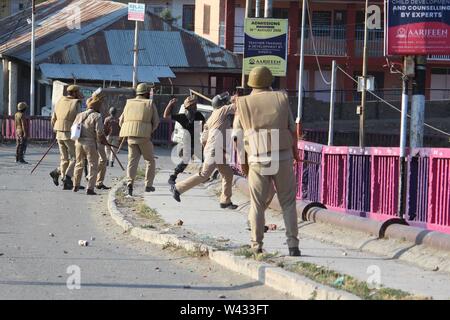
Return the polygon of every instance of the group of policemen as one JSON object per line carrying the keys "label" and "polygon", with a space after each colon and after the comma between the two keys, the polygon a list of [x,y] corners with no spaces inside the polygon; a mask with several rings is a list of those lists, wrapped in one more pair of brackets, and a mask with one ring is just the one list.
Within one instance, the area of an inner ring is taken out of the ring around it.
{"label": "group of policemen", "polygon": [[[225,158],[226,152],[217,154],[217,150],[226,150],[226,132],[231,126],[228,120],[230,115],[234,115],[233,128],[234,132],[243,132],[244,154],[240,160],[243,173],[247,177],[251,202],[248,217],[251,228],[251,245],[255,253],[262,253],[265,228],[264,214],[276,191],[281,206],[286,229],[287,244],[290,256],[300,256],[297,221],[296,200],[296,184],[293,169],[293,161],[299,161],[298,156],[296,127],[290,110],[286,92],[272,90],[273,75],[267,67],[256,67],[249,74],[248,86],[252,88],[250,95],[228,98],[219,95],[212,100],[213,112],[207,121],[197,109],[197,99],[190,95],[184,102],[185,112],[180,114],[171,114],[177,99],[171,99],[164,111],[164,117],[178,122],[190,135],[191,148],[176,167],[168,182],[174,199],[180,203],[181,195],[197,185],[206,182],[216,169],[220,172],[222,181],[222,192],[220,198],[220,208],[235,209],[239,207],[231,202],[233,173]],[[119,139],[126,139],[128,144],[127,193],[132,196],[139,160],[142,155],[146,163],[145,178],[145,192],[154,192],[155,164],[152,137],[160,122],[157,109],[150,96],[151,84],[138,84],[135,98],[127,100],[122,115],[117,119],[114,110],[104,124],[100,111],[104,96],[101,92],[95,92],[87,101],[87,111],[80,112],[82,94],[77,86],[69,86],[67,95],[59,100],[52,116],[52,123],[58,141],[61,157],[60,168],[55,170],[50,174],[55,184],[62,178],[64,189],[71,189],[76,192],[83,188],[80,184],[85,162],[88,166],[88,182],[86,194],[91,195],[96,194],[93,188],[108,189],[103,183],[105,168],[108,161],[104,148],[114,154],[113,148],[119,144]],[[203,164],[201,170],[183,181],[176,182],[178,174],[184,171],[189,161],[195,154],[194,127],[200,122],[203,128],[201,139],[203,147]],[[262,141],[257,132],[277,130],[278,141]],[[75,141],[70,139],[70,130],[74,123],[81,124],[80,138]],[[18,161],[23,160],[21,148],[17,153]],[[274,171],[267,170],[272,167],[278,168]],[[16,125],[21,118],[16,116]],[[105,127],[109,128],[105,135]]]}

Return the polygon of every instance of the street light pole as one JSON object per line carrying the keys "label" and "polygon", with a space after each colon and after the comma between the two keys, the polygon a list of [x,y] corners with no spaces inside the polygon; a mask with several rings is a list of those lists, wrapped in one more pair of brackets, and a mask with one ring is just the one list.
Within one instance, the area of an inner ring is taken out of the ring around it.
{"label": "street light pole", "polygon": [[368,17],[368,0],[365,0],[365,12],[364,35],[363,59],[362,73],[363,83],[362,89],[361,100],[361,104],[359,112],[360,114],[359,137],[359,145],[361,148],[365,146],[365,134],[364,130],[365,126],[365,112],[367,92],[367,51],[368,29],[367,23]]}
{"label": "street light pole", "polygon": [[303,92],[304,70],[304,46],[305,32],[306,16],[306,12],[307,0],[302,0],[302,15],[301,28],[300,51],[299,73],[298,94],[298,98],[297,117],[296,121],[297,125],[297,135],[300,139],[302,135],[302,125],[301,120],[302,122],[303,104]]}
{"label": "street light pole", "polygon": [[[133,73],[133,88],[135,89],[137,88],[138,76],[137,77],[138,71],[138,63],[139,43],[139,27],[138,22],[140,21],[135,21],[135,25],[134,42],[134,50]],[[136,0],[136,3],[139,3],[139,0]]]}
{"label": "street light pole", "polygon": [[33,116],[35,115],[35,0],[32,0],[32,17],[31,22],[32,26],[30,27],[32,28],[31,35],[31,64],[30,69],[31,67],[30,82],[30,115]]}

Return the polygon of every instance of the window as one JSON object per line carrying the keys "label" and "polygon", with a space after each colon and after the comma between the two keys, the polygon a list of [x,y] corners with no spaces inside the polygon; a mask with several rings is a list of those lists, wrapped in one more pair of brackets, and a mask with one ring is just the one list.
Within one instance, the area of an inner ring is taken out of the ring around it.
{"label": "window", "polygon": [[336,39],[345,39],[346,37],[345,30],[346,32],[346,12],[344,11],[334,11],[334,17],[333,38]]}
{"label": "window", "polygon": [[327,37],[330,36],[330,33],[332,21],[332,12],[330,11],[314,11],[312,14],[312,24],[313,32],[314,36],[323,36]]}
{"label": "window", "polygon": [[210,33],[210,13],[211,9],[210,5],[204,5],[203,23],[203,32],[204,34],[209,35]]}
{"label": "window", "polygon": [[195,11],[195,5],[183,5],[182,25],[182,28],[190,31],[194,31]]}
{"label": "window", "polygon": [[150,11],[156,15],[158,15],[159,16],[165,8],[161,6],[152,6],[154,7],[150,7]]}

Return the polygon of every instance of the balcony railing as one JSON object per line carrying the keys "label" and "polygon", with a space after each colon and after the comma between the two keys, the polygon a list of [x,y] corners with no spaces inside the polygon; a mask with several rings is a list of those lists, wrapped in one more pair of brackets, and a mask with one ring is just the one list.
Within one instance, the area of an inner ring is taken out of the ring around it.
{"label": "balcony railing", "polygon": [[[367,53],[369,57],[384,57],[384,30],[368,30],[367,49]],[[364,28],[357,28],[355,36],[355,56],[363,56],[364,40]]]}
{"label": "balcony railing", "polygon": [[[305,31],[305,55],[313,55],[317,54],[319,56],[347,56],[347,50],[346,31],[345,26],[341,27],[313,26],[311,31],[310,27],[307,27]],[[312,32],[314,39],[314,43],[310,33]],[[300,48],[300,42],[297,47]],[[299,38],[301,34],[299,30]],[[315,50],[313,49],[315,44]]]}

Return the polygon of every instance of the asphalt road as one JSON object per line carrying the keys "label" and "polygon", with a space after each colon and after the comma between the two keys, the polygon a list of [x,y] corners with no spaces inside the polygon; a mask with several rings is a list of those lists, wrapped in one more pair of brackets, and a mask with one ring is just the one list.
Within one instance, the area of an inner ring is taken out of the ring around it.
{"label": "asphalt road", "polygon": [[[45,151],[45,147],[29,146],[26,157],[29,165],[15,164],[14,145],[0,145],[0,299],[286,299],[287,297],[248,278],[229,271],[204,259],[199,259],[168,252],[156,246],[137,240],[123,232],[112,220],[107,212],[106,191],[101,191],[99,196],[87,196],[84,192],[74,193],[53,185],[48,173],[59,163],[59,156],[55,147],[34,174],[30,175],[31,169]],[[124,174],[117,165],[108,171],[105,184],[111,185],[113,177],[119,177]],[[78,240],[88,240],[91,244],[86,247],[78,246]],[[121,158],[126,166],[126,155],[122,153]],[[160,163],[169,163],[164,159],[158,159]]]}

